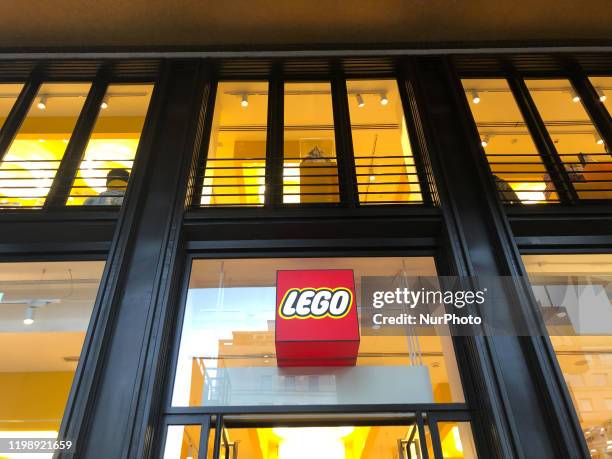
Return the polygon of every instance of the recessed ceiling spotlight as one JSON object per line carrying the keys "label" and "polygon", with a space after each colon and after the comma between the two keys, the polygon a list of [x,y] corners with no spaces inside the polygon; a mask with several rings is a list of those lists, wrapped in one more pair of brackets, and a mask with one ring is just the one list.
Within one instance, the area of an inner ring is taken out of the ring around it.
{"label": "recessed ceiling spotlight", "polygon": [[361,108],[365,106],[365,103],[363,98],[361,94],[356,94],[357,105]]}
{"label": "recessed ceiling spotlight", "polygon": [[580,100],[580,98],[574,89],[570,89],[571,96],[574,103],[578,103]]}
{"label": "recessed ceiling spotlight", "polygon": [[604,143],[603,139],[602,139],[598,133],[594,133],[593,136],[594,134],[595,141],[597,145],[603,145]]}
{"label": "recessed ceiling spotlight", "polygon": [[472,101],[475,105],[476,104],[480,103],[481,99],[478,92],[475,90],[473,90],[471,94],[472,96]]}
{"label": "recessed ceiling spotlight", "polygon": [[596,91],[598,95],[600,102],[605,102],[607,99],[607,97],[603,91],[599,88],[595,88]]}
{"label": "recessed ceiling spotlight", "polygon": [[108,108],[109,104],[108,103],[108,98],[109,97],[105,96],[102,101],[100,105],[100,108],[104,110]]}
{"label": "recessed ceiling spotlight", "polygon": [[34,323],[34,318],[35,308],[31,306],[30,306],[26,309],[25,313],[25,317],[23,321],[24,325],[30,325]]}
{"label": "recessed ceiling spotlight", "polygon": [[244,108],[248,107],[249,103],[248,99],[248,95],[245,93],[246,94],[242,94],[241,99],[240,105]]}
{"label": "recessed ceiling spotlight", "polygon": [[384,106],[388,105],[389,101],[387,94],[388,93],[382,93],[380,97],[380,104]]}
{"label": "recessed ceiling spotlight", "polygon": [[481,143],[482,147],[487,147],[490,141],[490,136],[488,135],[484,135],[483,137],[482,135]]}
{"label": "recessed ceiling spotlight", "polygon": [[37,108],[41,110],[45,110],[47,107],[46,102],[47,104],[47,97],[45,96],[41,96],[43,97],[40,97],[38,102],[37,104]]}

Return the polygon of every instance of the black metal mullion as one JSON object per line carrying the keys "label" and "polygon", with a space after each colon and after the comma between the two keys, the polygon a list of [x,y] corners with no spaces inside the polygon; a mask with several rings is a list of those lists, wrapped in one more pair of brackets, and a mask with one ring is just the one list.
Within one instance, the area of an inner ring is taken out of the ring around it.
{"label": "black metal mullion", "polygon": [[436,417],[428,415],[428,425],[432,442],[432,445],[435,459],[443,459],[443,454],[441,446],[441,441],[440,437]]}
{"label": "black metal mullion", "polygon": [[0,161],[3,159],[17,133],[26,117],[29,110],[39,90],[41,83],[39,76],[32,76],[24,86],[7,117],[0,133]]}
{"label": "black metal mullion", "polygon": [[359,203],[359,196],[356,175],[355,176],[356,167],[353,148],[346,81],[340,69],[335,69],[331,84],[333,115],[339,183],[340,187],[340,199],[343,206],[350,208],[358,207]]}
{"label": "black metal mullion", "polygon": [[571,182],[570,178],[556,149],[544,122],[539,113],[535,104],[523,79],[515,74],[510,74],[507,79],[510,88],[538,151],[554,185],[559,198],[562,203],[576,203],[578,200],[578,196]]}
{"label": "black metal mullion", "polygon": [[100,111],[100,106],[104,98],[108,87],[108,83],[103,75],[99,75],[93,82],[63,156],[44,205],[44,209],[55,209],[63,207],[66,203],[72,186],[85,152],[86,147],[94,127]]}
{"label": "black metal mullion", "polygon": [[214,112],[216,108],[216,97],[218,85],[218,81],[211,82],[209,92],[203,129],[203,135],[200,146],[199,156],[196,165],[192,171],[194,179],[194,184],[190,199],[190,205],[196,208],[200,206],[205,177],[209,148]]}
{"label": "black metal mullion", "polygon": [[281,76],[280,66],[276,66],[273,70],[269,83],[268,100],[267,134],[266,145],[265,191],[265,206],[276,208],[283,205],[283,175],[284,153],[284,82]]}
{"label": "black metal mullion", "polygon": [[415,413],[420,443],[421,452],[423,459],[429,459],[429,455],[427,447],[426,437],[425,432],[423,418],[423,412],[417,412]]}
{"label": "black metal mullion", "polygon": [[198,459],[206,459],[207,457],[208,442],[210,434],[210,416],[206,416],[201,425],[200,436],[200,440],[198,448]]}
{"label": "black metal mullion", "polygon": [[222,438],[223,422],[223,415],[217,415],[215,425],[214,447],[213,448],[213,459],[220,459],[220,450]]}
{"label": "black metal mullion", "polygon": [[608,149],[612,148],[612,118],[605,106],[599,99],[599,95],[586,74],[577,65],[570,68],[570,82],[583,103],[584,107],[594,124],[598,132]]}
{"label": "black metal mullion", "polygon": [[416,107],[416,101],[410,79],[411,75],[408,71],[404,71],[401,77],[396,80],[401,101],[404,118],[407,124],[408,136],[412,151],[421,193],[424,204],[429,205],[433,204],[432,195],[426,171],[425,153],[421,148],[421,144],[417,139],[419,128],[417,124],[418,114]]}

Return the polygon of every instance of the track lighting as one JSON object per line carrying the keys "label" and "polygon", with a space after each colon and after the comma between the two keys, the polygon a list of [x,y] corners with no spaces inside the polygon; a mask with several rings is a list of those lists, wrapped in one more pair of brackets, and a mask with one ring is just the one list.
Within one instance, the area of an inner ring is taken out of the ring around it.
{"label": "track lighting", "polygon": [[380,104],[384,106],[388,105],[389,101],[388,98],[387,93],[382,93],[380,97]]}
{"label": "track lighting", "polygon": [[490,136],[488,135],[484,135],[483,137],[482,135],[481,143],[482,147],[487,147],[490,141]]}
{"label": "track lighting", "polygon": [[24,325],[30,325],[34,323],[34,316],[35,308],[31,306],[30,306],[26,309],[25,313],[25,317],[23,321]]}
{"label": "track lighting", "polygon": [[478,104],[479,103],[481,99],[478,92],[474,90],[473,90],[471,94],[472,96],[472,101],[474,104]]}
{"label": "track lighting", "polygon": [[45,96],[43,96],[39,98],[39,102],[37,104],[37,108],[41,110],[45,110],[47,106],[46,107],[47,97]]}
{"label": "track lighting", "polygon": [[603,91],[599,88],[595,88],[596,91],[599,98],[600,102],[603,102],[602,103],[606,101],[607,97]]}
{"label": "track lighting", "polygon": [[572,98],[572,100],[574,103],[578,103],[580,100],[580,98],[574,89],[570,89],[570,93]]}
{"label": "track lighting", "polygon": [[361,94],[356,94],[357,105],[361,108],[365,106],[365,103],[363,98]]}
{"label": "track lighting", "polygon": [[246,93],[241,95],[241,106],[244,108],[248,107],[249,103],[248,100],[248,96]]}
{"label": "track lighting", "polygon": [[109,97],[105,96],[102,101],[100,105],[100,108],[104,110],[108,108],[109,104],[108,103],[108,98]]}

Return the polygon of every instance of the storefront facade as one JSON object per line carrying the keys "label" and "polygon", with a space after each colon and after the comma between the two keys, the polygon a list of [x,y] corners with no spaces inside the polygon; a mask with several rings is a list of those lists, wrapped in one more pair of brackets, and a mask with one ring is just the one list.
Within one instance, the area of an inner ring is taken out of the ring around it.
{"label": "storefront facade", "polygon": [[128,58],[67,57],[50,60],[5,60],[0,67],[0,209],[2,309],[1,432],[25,437],[45,436],[75,442],[58,457],[277,458],[606,457],[612,434],[612,338],[602,335],[564,336],[557,331],[537,336],[453,336],[452,330],[432,336],[369,336],[363,332],[353,364],[287,366],[280,362],[275,297],[279,270],[352,270],[358,307],[363,276],[512,276],[517,280],[495,306],[515,326],[544,327],[537,276],[597,277],[609,299],[612,270],[612,59],[610,53],[558,48],[490,51],[402,52],[394,50],[307,53],[286,51]]}

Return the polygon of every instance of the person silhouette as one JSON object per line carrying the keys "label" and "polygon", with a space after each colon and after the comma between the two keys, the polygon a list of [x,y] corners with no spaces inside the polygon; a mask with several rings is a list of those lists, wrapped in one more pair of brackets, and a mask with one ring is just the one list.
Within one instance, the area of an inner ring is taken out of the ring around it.
{"label": "person silhouette", "polygon": [[129,179],[129,173],[127,170],[120,168],[109,169],[106,181],[107,190],[94,197],[89,197],[84,201],[84,205],[97,206],[121,206],[122,204]]}

